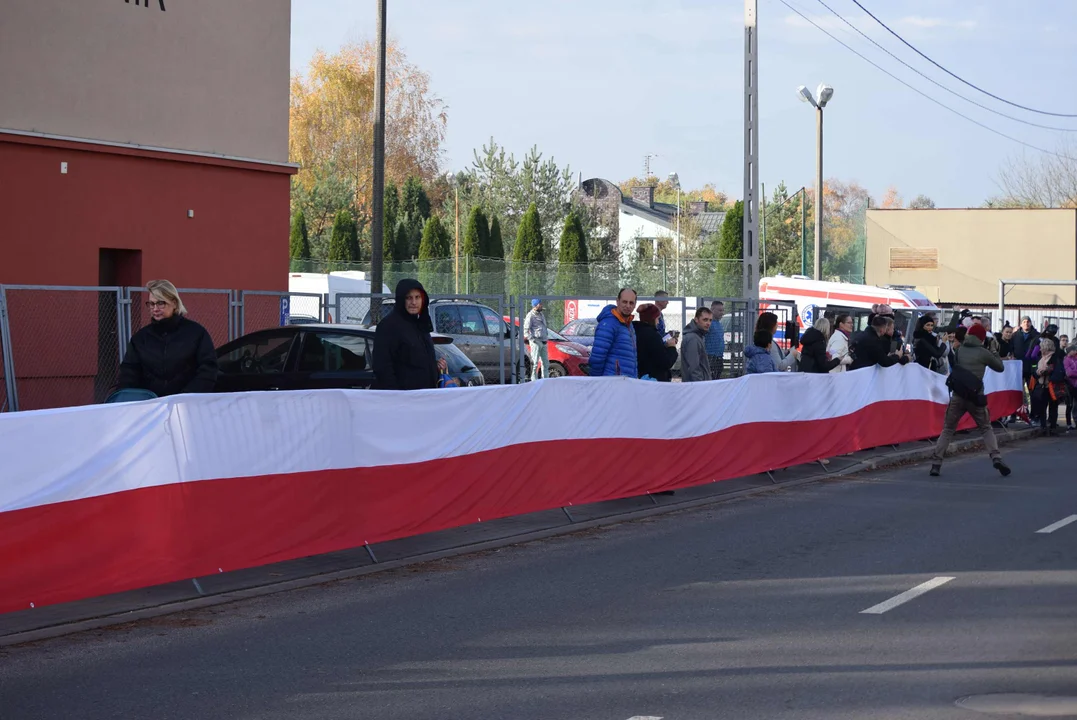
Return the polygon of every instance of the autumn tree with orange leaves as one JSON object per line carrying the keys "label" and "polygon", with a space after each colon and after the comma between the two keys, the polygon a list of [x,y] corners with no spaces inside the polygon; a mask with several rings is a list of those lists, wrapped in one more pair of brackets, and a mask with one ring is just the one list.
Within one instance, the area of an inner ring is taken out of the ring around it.
{"label": "autumn tree with orange leaves", "polygon": [[[293,181],[292,212],[304,211],[315,256],[324,256],[329,231],[338,212],[346,208],[357,221],[361,236],[367,236],[372,199],[375,44],[370,42],[345,46],[334,54],[315,53],[305,74],[295,74],[291,81],[289,150],[290,160],[301,166]],[[445,104],[431,91],[428,75],[409,62],[403,51],[390,42],[387,48],[386,93],[385,180],[402,187],[410,176],[425,184],[436,185],[447,121]]]}

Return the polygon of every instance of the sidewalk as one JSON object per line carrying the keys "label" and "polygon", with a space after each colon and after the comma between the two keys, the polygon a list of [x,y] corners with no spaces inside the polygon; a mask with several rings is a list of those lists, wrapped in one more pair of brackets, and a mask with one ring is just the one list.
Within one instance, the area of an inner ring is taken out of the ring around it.
{"label": "sidewalk", "polygon": [[[933,443],[921,441],[895,446],[886,446],[831,459],[828,465],[811,463],[759,475],[727,480],[676,491],[675,495],[649,495],[537,512],[337,552],[68,603],[0,615],[0,647],[160,616],[365,574],[446,557],[485,550],[712,503],[756,493],[928,459]],[[1023,427],[1009,430],[995,429],[1000,445],[1039,436],[1040,430]],[[950,448],[951,454],[983,447],[975,433],[959,432]]]}

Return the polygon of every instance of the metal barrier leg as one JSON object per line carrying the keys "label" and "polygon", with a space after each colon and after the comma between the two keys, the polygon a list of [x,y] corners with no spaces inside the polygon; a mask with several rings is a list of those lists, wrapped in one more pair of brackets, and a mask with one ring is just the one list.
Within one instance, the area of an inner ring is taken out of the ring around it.
{"label": "metal barrier leg", "polygon": [[8,405],[10,411],[18,411],[19,407],[14,363],[9,320],[8,306],[4,287],[0,285],[0,345],[2,345],[2,359],[3,364]]}

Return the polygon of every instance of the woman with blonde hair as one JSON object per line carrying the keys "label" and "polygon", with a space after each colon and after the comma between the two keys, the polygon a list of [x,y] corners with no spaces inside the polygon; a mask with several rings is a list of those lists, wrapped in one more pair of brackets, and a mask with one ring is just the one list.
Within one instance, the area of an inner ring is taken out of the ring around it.
{"label": "woman with blonde hair", "polygon": [[822,317],[815,322],[814,326],[808,329],[801,338],[801,356],[799,368],[801,372],[812,373],[827,373],[842,365],[848,365],[852,363],[852,358],[847,354],[843,357],[832,357],[828,350],[828,341],[831,334],[831,322],[828,318]]}
{"label": "woman with blonde hair", "polygon": [[148,298],[146,305],[150,312],[151,322],[132,336],[121,366],[118,387],[122,389],[141,389],[162,397],[183,393],[198,393],[211,392],[215,386],[218,369],[215,350],[209,334],[204,327],[186,317],[187,311],[174,285],[166,280],[155,280],[147,283],[146,291]]}

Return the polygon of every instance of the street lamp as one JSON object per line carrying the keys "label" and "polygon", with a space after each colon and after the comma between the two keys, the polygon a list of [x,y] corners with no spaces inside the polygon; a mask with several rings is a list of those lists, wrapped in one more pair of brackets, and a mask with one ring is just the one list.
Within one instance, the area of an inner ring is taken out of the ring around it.
{"label": "street lamp", "polygon": [[817,121],[817,170],[815,194],[815,203],[816,207],[815,216],[814,261],[814,280],[821,280],[822,217],[823,213],[823,109],[832,98],[834,91],[832,87],[821,83],[817,89],[818,102],[812,95],[811,91],[804,86],[798,87],[797,92],[801,100],[810,104],[816,109]]}
{"label": "street lamp", "polygon": [[678,175],[675,171],[668,174],[668,180],[677,188],[677,203],[675,253],[676,293],[677,297],[681,296],[680,283],[681,274],[680,269],[680,254],[681,238],[680,234],[681,196],[681,188]]}

